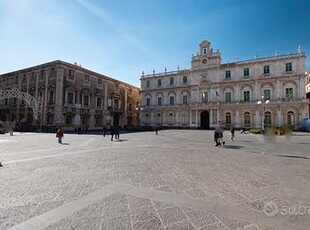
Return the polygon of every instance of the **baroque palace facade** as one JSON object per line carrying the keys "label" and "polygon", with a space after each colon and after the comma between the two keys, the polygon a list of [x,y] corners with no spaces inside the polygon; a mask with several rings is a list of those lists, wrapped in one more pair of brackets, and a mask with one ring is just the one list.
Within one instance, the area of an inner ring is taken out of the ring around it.
{"label": "baroque palace facade", "polygon": [[138,116],[135,109],[139,98],[139,88],[95,72],[86,69],[76,64],[71,64],[59,60],[0,75],[0,90],[6,90],[16,88],[23,92],[30,94],[37,100],[39,107],[39,118],[35,121],[32,109],[22,100],[13,97],[0,100],[0,120],[13,122],[17,125],[39,126],[46,128],[61,126],[66,130],[74,130],[79,128],[83,129],[98,130],[105,126],[119,126],[124,127],[137,125]]}
{"label": "baroque palace facade", "polygon": [[222,64],[220,51],[214,52],[207,40],[203,40],[199,46],[200,50],[197,54],[192,56],[190,69],[179,70],[171,72],[155,73],[146,75],[142,72],[141,80],[140,104],[139,108],[141,125],[156,125],[170,127],[203,128],[205,129],[214,128],[219,121],[228,128],[232,126],[239,128],[259,128],[268,125],[292,125],[298,130],[303,118],[309,118],[309,100],[306,96],[305,55],[299,47],[295,54],[280,55],[276,52],[273,57],[261,58],[256,57],[251,60]]}

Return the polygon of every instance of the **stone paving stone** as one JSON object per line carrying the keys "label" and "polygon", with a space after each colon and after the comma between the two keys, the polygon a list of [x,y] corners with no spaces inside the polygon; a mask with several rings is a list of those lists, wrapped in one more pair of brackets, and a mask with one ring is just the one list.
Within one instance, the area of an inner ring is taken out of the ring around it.
{"label": "stone paving stone", "polygon": [[165,203],[156,201],[152,201],[153,204],[156,209],[156,210],[161,209],[165,209],[175,206],[174,204],[170,203]]}
{"label": "stone paving stone", "polygon": [[210,198],[210,196],[208,196],[208,195],[204,190],[199,188],[200,189],[193,189],[184,191],[185,193],[186,194],[191,197],[204,198]]}
{"label": "stone paving stone", "polygon": [[127,199],[129,204],[129,206],[131,210],[135,210],[145,206],[152,206],[151,200],[149,199],[142,198],[129,195],[127,195]]}
{"label": "stone paving stone", "polygon": [[187,220],[180,222],[175,222],[166,226],[165,225],[165,230],[195,230],[196,228]]}
{"label": "stone paving stone", "polygon": [[237,229],[235,230],[260,230],[262,229],[255,224],[250,224],[252,225],[248,225]]}
{"label": "stone paving stone", "polygon": [[143,222],[139,222],[133,223],[132,229],[135,230],[164,230],[164,227],[161,222],[158,218],[151,218],[153,219],[149,219]]}
{"label": "stone paving stone", "polygon": [[182,209],[189,219],[193,224],[196,228],[200,228],[204,226],[213,224],[219,222],[219,220],[213,214],[205,212],[199,211],[194,210],[189,208],[183,207],[182,208]]}
{"label": "stone paving stone", "polygon": [[158,190],[168,192],[173,192],[172,188],[168,185],[163,185],[165,186],[160,186],[155,189]]}
{"label": "stone paving stone", "polygon": [[209,225],[205,226],[199,229],[202,230],[229,230],[229,228],[222,223],[219,222],[211,225]]}
{"label": "stone paving stone", "polygon": [[163,209],[159,209],[157,210],[161,220],[162,220],[163,224],[166,225],[176,222],[187,220],[187,218],[182,211],[180,207],[175,206],[171,206]]}
{"label": "stone paving stone", "polygon": [[158,216],[153,206],[144,206],[137,209],[131,209],[130,212],[131,219],[133,223],[138,222],[143,222],[150,219],[157,218],[158,218]]}
{"label": "stone paving stone", "polygon": [[69,218],[65,220],[58,222],[55,224],[53,224],[44,229],[45,230],[57,230],[72,229],[76,230],[95,229],[100,229],[100,226],[101,222],[100,218],[86,217],[81,217],[79,218]]}
{"label": "stone paving stone", "polygon": [[128,216],[129,214],[128,205],[123,203],[122,204],[120,200],[118,204],[109,205],[111,204],[104,204],[104,210],[102,215],[107,219],[112,218],[116,216]]}
{"label": "stone paving stone", "polygon": [[[0,138],[8,141],[1,142],[0,159],[4,166],[0,170],[0,192],[1,196],[0,205],[0,229],[6,229],[11,226],[42,214],[64,204],[82,197],[115,182],[147,187],[156,191],[164,191],[170,194],[187,194],[188,199],[195,198],[206,201],[213,201],[262,214],[260,210],[264,203],[271,200],[280,205],[293,204],[301,200],[308,201],[310,196],[310,175],[309,160],[276,156],[281,155],[304,156],[310,158],[309,151],[305,144],[309,142],[310,133],[299,133],[288,142],[285,138],[277,137],[272,141],[265,142],[261,135],[236,135],[236,141],[228,145],[239,149],[227,148],[213,148],[213,132],[201,130],[164,130],[156,137],[149,132],[124,134],[124,141],[120,142],[103,141],[103,136],[66,134],[65,142],[69,145],[58,145],[53,134],[18,134],[11,137],[5,135]],[[111,218],[129,218],[131,206],[138,209],[139,203],[131,205],[124,190],[124,193],[104,200],[93,206],[94,210],[102,208],[100,221],[107,220]],[[308,216],[299,216],[295,219],[288,216],[283,218],[283,223],[292,223],[300,226],[309,226]],[[173,204],[159,205],[152,199],[152,204],[156,209],[172,208]],[[96,211],[84,210],[85,218],[96,217]],[[177,221],[170,223],[173,225],[181,222]],[[277,226],[282,226],[278,221]],[[72,218],[78,218],[75,214]]]}
{"label": "stone paving stone", "polygon": [[237,220],[221,216],[217,216],[218,219],[225,224],[228,228],[232,230],[236,230],[236,229],[251,225],[251,223],[239,220]]}
{"label": "stone paving stone", "polygon": [[133,229],[131,227],[130,217],[128,216],[124,216],[126,217],[120,217],[108,219],[101,222],[101,225],[99,229],[104,230],[129,230]]}

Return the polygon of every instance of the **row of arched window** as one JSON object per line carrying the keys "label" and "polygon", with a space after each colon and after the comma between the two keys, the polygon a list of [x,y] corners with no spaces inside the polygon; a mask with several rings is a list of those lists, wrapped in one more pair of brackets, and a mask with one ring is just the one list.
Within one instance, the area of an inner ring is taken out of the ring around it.
{"label": "row of arched window", "polygon": [[[245,127],[250,127],[252,122],[251,121],[251,116],[250,112],[244,112],[243,117],[243,123]],[[292,111],[288,111],[287,114],[287,124],[290,125],[294,125],[295,123],[295,113]],[[264,124],[267,125],[271,125],[272,123],[272,115],[270,111],[266,111],[264,114]],[[229,112],[228,111],[225,115],[225,122],[227,126],[232,124],[232,114]]]}

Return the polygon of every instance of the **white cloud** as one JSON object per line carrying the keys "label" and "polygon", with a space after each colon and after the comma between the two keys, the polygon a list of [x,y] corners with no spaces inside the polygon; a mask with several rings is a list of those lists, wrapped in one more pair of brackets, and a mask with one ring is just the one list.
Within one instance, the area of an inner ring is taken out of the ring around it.
{"label": "white cloud", "polygon": [[126,24],[119,19],[120,18],[115,18],[109,11],[103,8],[96,5],[92,4],[88,1],[84,0],[77,0],[77,2],[94,15],[102,21],[117,34],[119,35],[122,41],[132,46],[137,49],[141,52],[149,54],[151,53],[149,51],[137,37],[127,32],[128,33],[124,32],[128,29],[124,26]]}

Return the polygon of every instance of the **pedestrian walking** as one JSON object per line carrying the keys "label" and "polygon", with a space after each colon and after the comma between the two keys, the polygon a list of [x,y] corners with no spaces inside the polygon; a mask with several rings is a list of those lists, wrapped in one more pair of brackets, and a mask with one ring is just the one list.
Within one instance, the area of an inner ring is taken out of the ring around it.
{"label": "pedestrian walking", "polygon": [[235,129],[232,125],[231,130],[231,140],[234,141],[235,133]]}
{"label": "pedestrian walking", "polygon": [[120,131],[120,127],[116,127],[115,131],[116,129],[115,134],[115,139],[119,141]]}
{"label": "pedestrian walking", "polygon": [[0,167],[3,167],[2,163],[0,161]]}
{"label": "pedestrian walking", "polygon": [[218,123],[216,127],[215,126],[214,136],[214,140],[216,143],[215,147],[216,145],[216,147],[220,146],[225,145],[225,141],[223,141],[223,134],[224,130],[221,126],[221,122],[219,120]]}
{"label": "pedestrian walking", "polygon": [[62,129],[60,128],[59,128],[56,133],[56,137],[58,138],[58,143],[61,144],[62,144],[62,139],[64,135],[64,133]]}
{"label": "pedestrian walking", "polygon": [[103,128],[103,137],[107,136],[106,135],[107,129],[105,125]]}
{"label": "pedestrian walking", "polygon": [[158,135],[158,126],[156,124],[155,129],[155,134]]}
{"label": "pedestrian walking", "polygon": [[111,135],[111,141],[113,141],[113,138],[115,134],[115,131],[114,127],[111,127],[111,131],[110,129]]}

